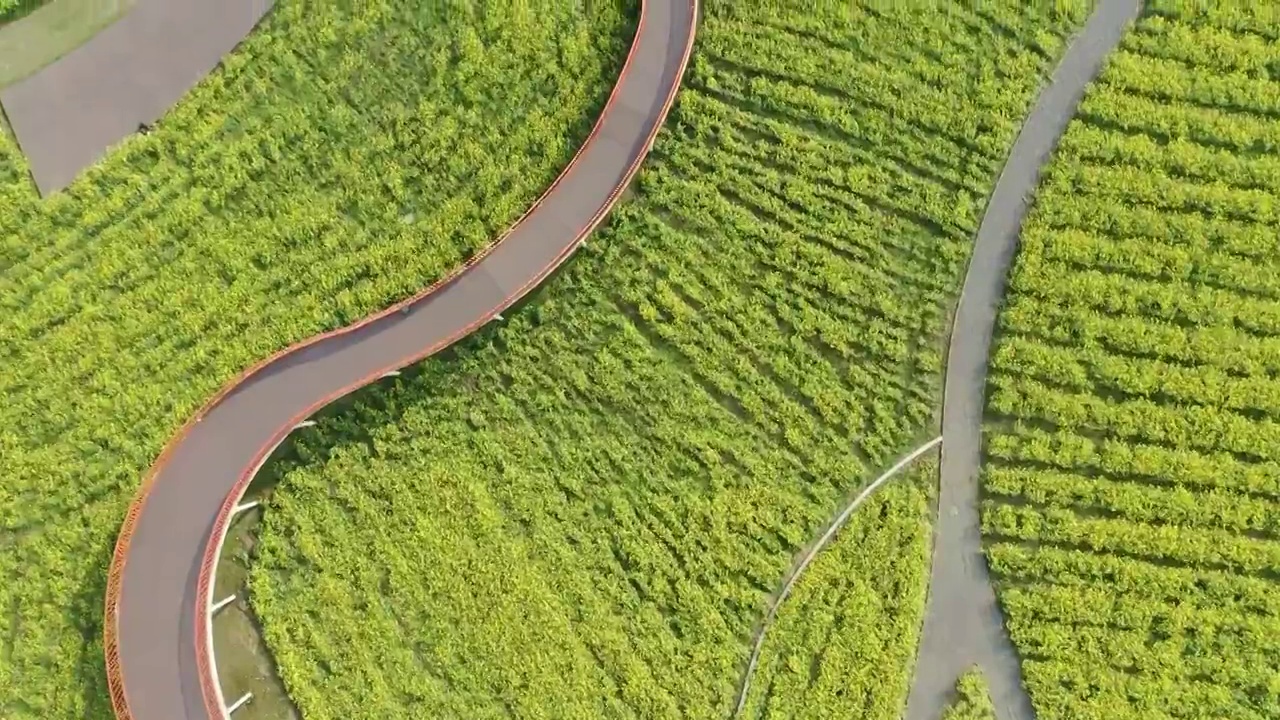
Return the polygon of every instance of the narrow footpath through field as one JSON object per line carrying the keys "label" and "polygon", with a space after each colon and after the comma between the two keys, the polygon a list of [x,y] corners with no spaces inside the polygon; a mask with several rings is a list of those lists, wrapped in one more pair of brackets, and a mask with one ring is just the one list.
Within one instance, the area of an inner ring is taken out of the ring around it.
{"label": "narrow footpath through field", "polygon": [[987,678],[999,720],[1031,720],[1035,712],[1022,685],[1018,657],[1008,637],[991,583],[982,549],[978,508],[981,431],[989,354],[1007,271],[1015,252],[1019,229],[1041,170],[1068,125],[1088,83],[1094,79],[1140,9],[1140,0],[1101,0],[1085,27],[1069,46],[1048,86],[1043,90],[1019,134],[993,192],[979,229],[954,321],[947,362],[944,391],[939,506],[926,619],[905,719],[934,720],[941,717],[957,679],[973,664],[979,665]]}

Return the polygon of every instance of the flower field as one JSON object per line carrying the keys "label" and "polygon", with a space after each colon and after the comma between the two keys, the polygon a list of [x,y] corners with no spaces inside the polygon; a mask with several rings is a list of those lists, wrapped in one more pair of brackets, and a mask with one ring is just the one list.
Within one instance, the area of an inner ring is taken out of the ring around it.
{"label": "flower field", "polygon": [[136,485],[171,434],[228,378],[288,343],[352,320],[408,295],[451,269],[523,212],[551,181],[584,138],[617,76],[634,24],[634,4],[542,2],[433,3],[306,3],[281,0],[258,30],[151,133],[128,141],[66,192],[43,202],[37,198],[16,145],[0,133],[0,398],[0,642],[0,719],[109,718],[101,639],[104,585],[113,543]]}
{"label": "flower field", "polygon": [[930,530],[938,468],[935,453],[917,460],[862,506],[807,569],[781,607],[768,633],[741,718],[857,718],[861,720],[901,720],[923,619],[932,536]]}
{"label": "flower field", "polygon": [[1280,105],[1280,47],[1273,5],[1246,3],[1187,4],[1155,1],[1089,92],[1046,173],[1024,230],[994,353],[983,521],[987,552],[1039,720],[1158,718],[1257,720],[1280,717],[1280,317],[1279,177],[1276,160]]}
{"label": "flower field", "polygon": [[[686,86],[631,199],[568,267],[520,309],[451,353],[364,393],[294,436],[294,457],[267,469],[283,480],[269,503],[250,576],[250,596],[291,695],[307,720],[356,717],[468,717],[664,718],[729,716],[755,625],[794,556],[830,518],[841,499],[935,430],[943,336],[978,218],[1003,157],[1065,35],[1085,17],[1084,3],[1039,10],[1011,0],[982,9],[883,8],[883,3],[815,5],[798,1],[768,5],[708,3]],[[895,559],[901,586],[887,590],[858,627],[918,622],[926,558],[920,552]],[[892,519],[867,518],[865,532],[887,548],[920,547],[923,490],[893,489],[881,505]],[[843,655],[842,663],[889,657],[899,665],[860,669],[867,686],[895,677],[877,702],[884,709],[904,700],[910,638],[900,637],[888,649]],[[793,679],[770,662],[769,686],[794,687]],[[868,573],[895,561],[868,556]],[[811,643],[784,631],[785,643]]]}

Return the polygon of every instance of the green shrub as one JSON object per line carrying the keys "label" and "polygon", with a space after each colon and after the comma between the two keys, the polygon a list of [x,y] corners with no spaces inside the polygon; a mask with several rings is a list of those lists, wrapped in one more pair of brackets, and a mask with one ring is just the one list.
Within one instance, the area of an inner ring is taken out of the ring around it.
{"label": "green shrub", "polygon": [[961,676],[957,683],[956,697],[945,711],[942,720],[995,720],[996,716],[989,694],[986,682],[979,669],[975,668]]}

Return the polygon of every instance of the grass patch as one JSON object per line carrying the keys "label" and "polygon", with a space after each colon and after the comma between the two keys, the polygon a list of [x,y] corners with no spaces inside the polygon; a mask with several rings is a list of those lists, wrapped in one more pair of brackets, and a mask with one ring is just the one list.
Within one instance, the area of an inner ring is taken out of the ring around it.
{"label": "grass patch", "polygon": [[218,613],[213,620],[213,642],[221,684],[226,702],[233,703],[245,693],[252,693],[251,701],[236,712],[238,720],[296,720],[300,717],[288,696],[269,651],[263,642],[260,626],[249,601],[246,582],[249,564],[262,511],[254,508],[239,515],[230,529],[219,566],[214,596],[219,600],[236,593],[237,599]]}
{"label": "grass patch", "polygon": [[0,25],[14,21],[31,12],[48,2],[48,0],[0,0]]}
{"label": "grass patch", "polygon": [[924,614],[932,540],[931,525],[936,508],[937,452],[920,458],[860,507],[797,583],[769,631],[741,718],[762,719],[847,717],[868,720],[898,720],[903,713]]}
{"label": "grass patch", "polygon": [[962,675],[957,684],[955,697],[943,714],[942,720],[996,720],[995,710],[989,695],[989,691],[984,677],[978,668],[973,668]]}

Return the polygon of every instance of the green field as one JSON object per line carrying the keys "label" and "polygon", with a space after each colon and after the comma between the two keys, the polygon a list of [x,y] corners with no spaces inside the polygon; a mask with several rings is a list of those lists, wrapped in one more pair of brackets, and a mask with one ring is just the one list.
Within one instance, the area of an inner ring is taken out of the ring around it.
{"label": "green field", "polygon": [[0,642],[0,719],[108,718],[101,636],[105,576],[124,511],[144,472],[176,429],[229,377],[292,341],[344,324],[407,295],[450,270],[524,211],[559,171],[587,133],[619,71],[635,18],[634,3],[591,3],[588,11],[560,1],[426,4],[403,1],[370,4],[279,2],[260,29],[147,136],[133,138],[64,193],[42,202],[37,198],[15,143],[0,135],[0,398]]}
{"label": "green field", "polygon": [[936,452],[916,460],[897,480],[861,505],[827,548],[820,553],[797,582],[768,631],[741,717],[763,720],[845,718],[864,720],[900,720],[908,690],[923,618],[932,535],[933,503],[938,470]]}
{"label": "green field", "polygon": [[[1010,1],[974,11],[797,2],[762,8],[710,3],[684,91],[631,200],[556,279],[527,304],[453,353],[369,392],[295,436],[295,457],[266,471],[284,479],[271,500],[250,578],[250,593],[290,693],[308,720],[357,717],[728,717],[754,628],[788,566],[849,493],[935,431],[943,335],[982,206],[1008,147],[1066,33],[1084,18],[1083,3],[1053,14]],[[887,592],[878,616],[860,622],[908,627],[917,616],[925,556],[901,557],[904,586]],[[875,527],[887,547],[910,547],[921,539],[919,521]],[[880,707],[889,707],[907,669],[899,662],[862,682],[888,682]],[[902,660],[906,638],[885,656]]]}
{"label": "green field", "polygon": [[[1094,2],[890,3],[883,2],[707,2],[689,74],[649,162],[607,224],[542,290],[458,347],[326,409],[261,474],[267,502],[233,528],[217,595],[249,590],[215,625],[224,687],[253,688],[256,702],[236,720],[281,719],[292,701],[305,720],[366,718],[731,718],[753,641],[786,576],[848,498],[903,454],[936,435],[946,331],[987,196],[1037,89]],[[583,141],[617,75],[635,26],[638,1],[278,3],[260,28],[148,135],[130,138],[65,192],[40,200],[16,143],[0,127],[0,587],[0,720],[110,718],[101,644],[103,591],[113,543],[136,485],[173,432],[231,376],[289,343],[392,304],[456,267],[529,207]],[[1153,0],[1087,94],[1045,173],[1022,231],[993,350],[981,495],[985,550],[1038,720],[1276,720],[1280,704],[1280,2]],[[742,718],[900,719],[922,627],[937,472],[935,452],[869,499],[799,580],[769,628]],[[124,2],[0,0],[0,87],[53,59],[123,11]],[[992,720],[992,701],[979,673],[965,674],[944,720]]]}
{"label": "green field", "polygon": [[991,564],[1039,720],[1088,718],[1273,720],[1280,715],[1280,379],[1280,163],[1280,34],[1275,4],[1215,4],[1210,12],[1184,3],[1156,2],[1089,92],[1048,170],[1024,229],[994,357],[983,521]]}

